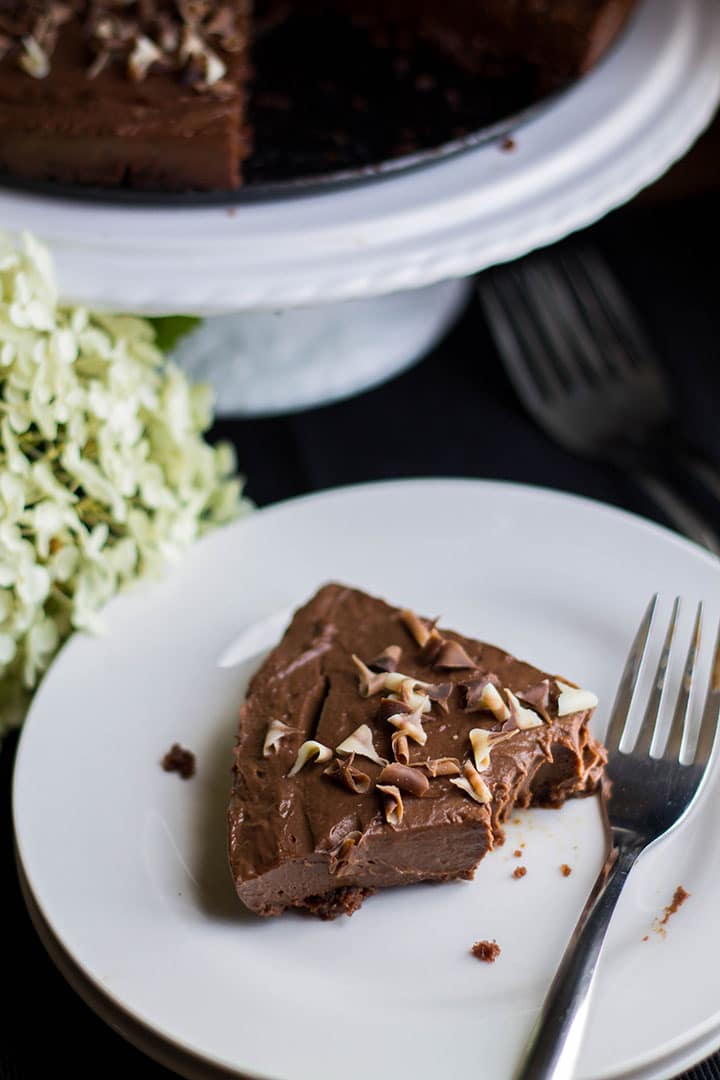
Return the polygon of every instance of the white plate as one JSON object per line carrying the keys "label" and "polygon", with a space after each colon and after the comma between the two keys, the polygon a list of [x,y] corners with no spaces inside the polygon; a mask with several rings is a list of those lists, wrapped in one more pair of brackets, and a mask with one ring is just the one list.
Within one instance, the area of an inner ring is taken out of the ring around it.
{"label": "white plate", "polygon": [[465,275],[555,241],[626,201],[683,155],[714,114],[720,92],[720,7],[715,0],[645,0],[616,49],[590,74],[518,132],[514,153],[503,153],[495,143],[413,171],[348,189],[234,207],[179,209],[121,207],[0,191],[0,226],[34,230],[56,254],[65,297],[85,304],[152,313],[184,311],[207,315],[262,308],[272,309],[391,293]]}
{"label": "white plate", "polygon": [[[427,612],[442,612],[446,623],[499,643],[551,670],[561,670],[601,693],[600,725],[605,718],[630,637],[651,591],[707,600],[709,621],[720,617],[720,567],[712,558],[674,534],[607,507],[543,490],[474,481],[415,481],[341,490],[276,506],[204,540],[164,583],[120,598],[108,608],[108,635],[99,639],[77,637],[65,648],[37,695],[19,746],[13,805],[19,855],[37,906],[62,947],[107,999],[157,1034],[207,1061],[256,1076],[301,1080],[360,1079],[371,1069],[380,1076],[508,1078],[601,857],[601,834],[594,800],[571,803],[561,812],[532,811],[510,827],[507,845],[484,861],[474,882],[392,891],[371,899],[355,917],[328,925],[293,915],[265,922],[246,915],[234,897],[225,862],[224,817],[235,718],[249,671],[216,667],[218,656],[241,630],[283,606],[300,602],[328,578],[348,581]],[[695,815],[637,867],[623,895],[607,946],[579,1075],[596,1079],[626,1074],[656,1076],[711,1040],[720,1026],[720,971],[711,959],[720,944],[715,902],[720,886],[720,852],[714,840],[718,778],[715,774]],[[161,771],[158,759],[174,740],[198,753],[199,775],[188,784]],[[679,883],[693,894],[661,938],[650,928]],[[480,965],[468,955],[473,940],[495,937],[504,951],[494,966]],[[523,842],[527,877],[514,881],[512,850]],[[570,878],[558,872],[563,861],[574,867]],[[681,628],[689,636],[690,603]],[[709,639],[701,655],[707,672]]]}

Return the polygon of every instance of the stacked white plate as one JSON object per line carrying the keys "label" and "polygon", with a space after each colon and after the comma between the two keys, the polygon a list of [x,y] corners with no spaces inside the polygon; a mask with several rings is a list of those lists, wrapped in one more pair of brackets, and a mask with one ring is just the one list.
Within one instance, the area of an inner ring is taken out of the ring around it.
{"label": "stacked white plate", "polygon": [[[131,592],[110,604],[104,637],[77,636],[66,646],[38,692],[20,742],[15,778],[14,809],[18,856],[36,926],[58,966],[94,1009],[138,1046],[188,1077],[226,1074],[291,1080],[365,1080],[370,1065],[377,1076],[509,1078],[588,890],[603,861],[603,834],[596,799],[569,802],[561,811],[527,811],[509,824],[507,843],[483,861],[473,882],[390,890],[371,898],[355,916],[328,924],[291,913],[273,921],[250,916],[236,900],[225,857],[225,809],[237,712],[257,656],[231,669],[217,664],[236,637],[279,610],[299,604],[326,580],[341,580],[443,618],[443,623],[502,645],[546,670],[560,670],[600,694],[595,733],[602,734],[630,641],[651,593],[661,591],[660,614],[668,615],[675,594],[685,597],[667,689],[674,699],[697,600],[707,602],[698,676],[707,680],[720,608],[720,563],[670,531],[597,503],[536,489],[478,481],[414,481],[344,489],[279,505],[205,538],[164,582]],[[606,943],[578,1080],[670,1078],[720,1044],[719,922],[720,848],[716,842],[720,768],[716,759],[698,808],[674,833],[640,860],[625,889]],[[161,771],[160,758],[176,740],[196,752],[199,772],[190,782]],[[476,939],[495,938],[503,950],[494,965],[479,964],[468,951]],[[680,884],[692,895],[661,930],[657,922]],[[420,523],[401,546],[381,521]],[[662,641],[658,626],[644,686],[651,679]],[[512,878],[520,848],[526,877]],[[699,723],[700,694],[691,701],[692,723]]]}

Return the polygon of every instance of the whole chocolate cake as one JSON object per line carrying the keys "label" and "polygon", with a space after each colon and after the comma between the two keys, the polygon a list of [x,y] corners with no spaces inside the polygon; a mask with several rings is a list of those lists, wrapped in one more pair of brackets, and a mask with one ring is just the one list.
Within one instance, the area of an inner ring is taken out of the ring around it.
{"label": "whole chocolate cake", "polygon": [[559,677],[551,676],[493,646],[474,641],[354,589],[334,584],[325,586],[294,617],[284,637],[252,679],[241,715],[228,817],[230,866],[239,897],[259,915],[277,915],[287,908],[304,908],[326,919],[354,911],[368,894],[382,887],[472,877],[478,863],[503,837],[502,824],[514,807],[561,805],[566,799],[596,791],[605,761],[604,749],[590,736],[587,725],[597,700],[594,695]]}
{"label": "whole chocolate cake", "polygon": [[[0,0],[0,171],[20,178],[161,190],[228,190],[239,186],[255,140],[259,163],[283,161],[278,176],[317,166],[320,156],[329,168],[361,164],[454,138],[581,75],[602,55],[620,31],[637,0],[323,0],[230,0]],[[303,142],[318,149],[314,156],[303,153]]]}

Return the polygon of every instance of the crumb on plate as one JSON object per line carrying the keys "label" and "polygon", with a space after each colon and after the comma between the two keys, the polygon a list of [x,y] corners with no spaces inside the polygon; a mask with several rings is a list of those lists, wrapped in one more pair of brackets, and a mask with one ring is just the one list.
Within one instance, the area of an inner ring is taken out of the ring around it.
{"label": "crumb on plate", "polygon": [[171,748],[164,756],[161,763],[163,769],[167,772],[177,772],[184,779],[189,779],[195,774],[196,766],[195,756],[192,751],[185,749],[178,743],[174,743]]}
{"label": "crumb on plate", "polygon": [[471,948],[472,955],[477,959],[483,962],[490,963],[494,963],[501,951],[500,947],[494,939],[492,941],[486,940],[476,941]]}

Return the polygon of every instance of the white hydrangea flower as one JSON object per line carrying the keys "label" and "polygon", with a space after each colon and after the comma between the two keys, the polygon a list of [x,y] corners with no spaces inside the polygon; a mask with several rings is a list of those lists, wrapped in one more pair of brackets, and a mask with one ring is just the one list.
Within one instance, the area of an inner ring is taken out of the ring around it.
{"label": "white hydrangea flower", "polygon": [[97,632],[102,628],[100,609],[114,594],[142,576],[156,576],[206,530],[247,510],[231,446],[210,447],[201,436],[212,420],[212,400],[206,387],[194,386],[157,350],[153,325],[144,319],[93,313],[60,305],[50,254],[34,238],[25,236],[21,250],[0,234],[0,733],[21,721],[30,695],[64,638],[75,629]]}

